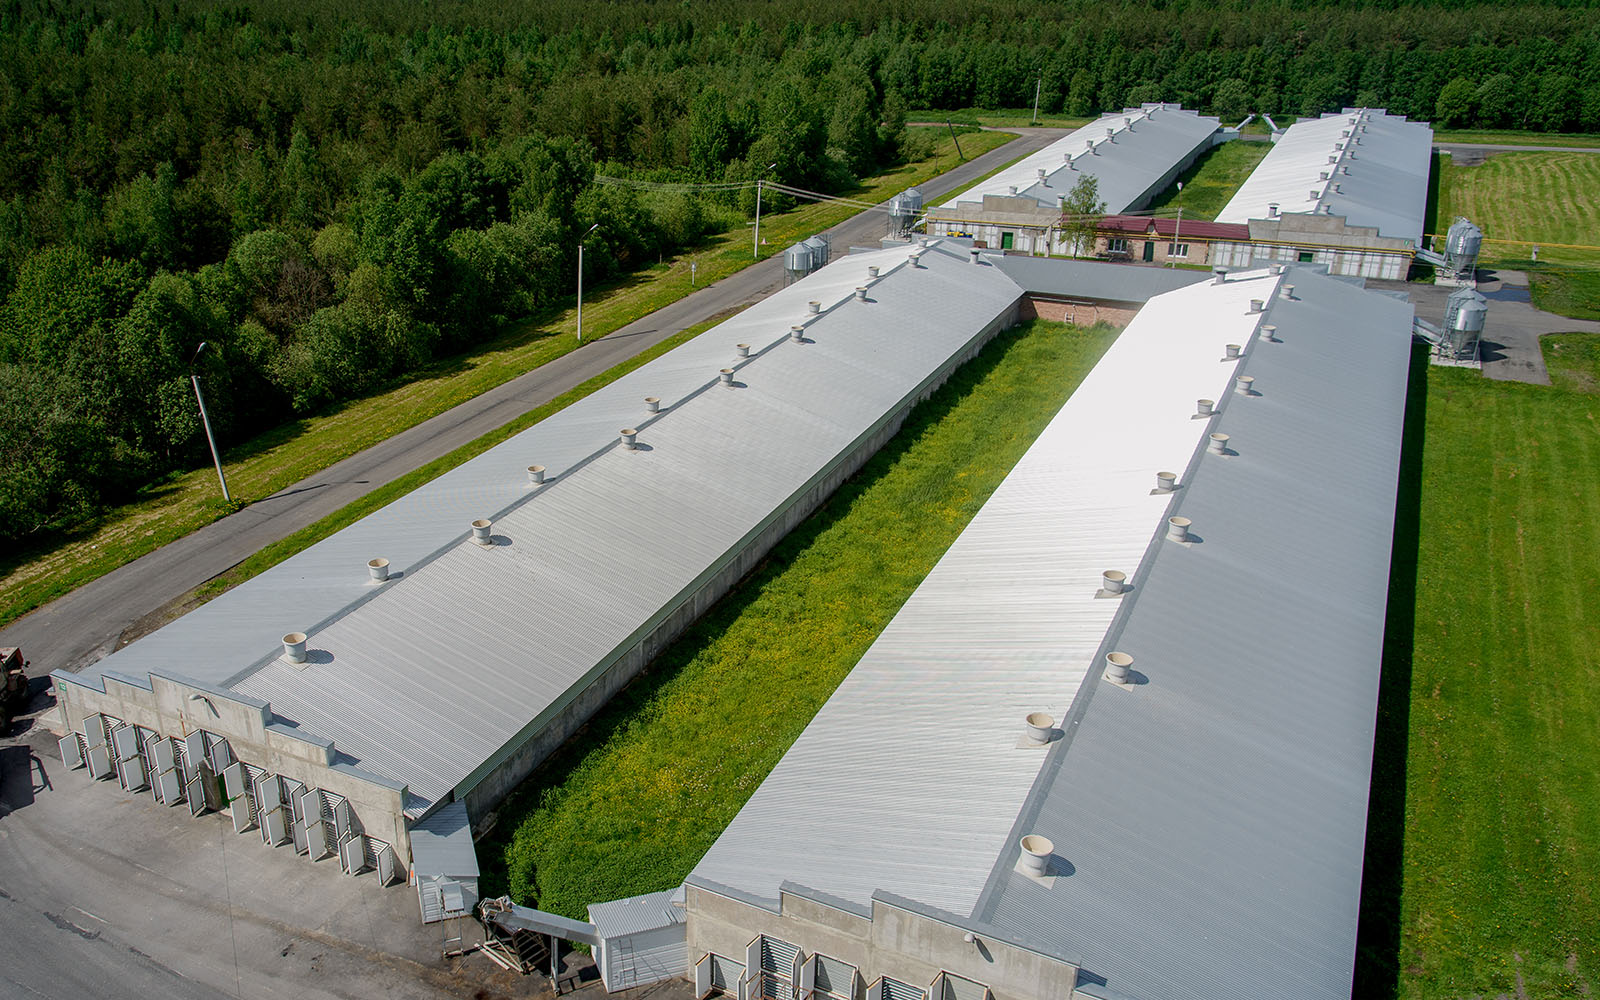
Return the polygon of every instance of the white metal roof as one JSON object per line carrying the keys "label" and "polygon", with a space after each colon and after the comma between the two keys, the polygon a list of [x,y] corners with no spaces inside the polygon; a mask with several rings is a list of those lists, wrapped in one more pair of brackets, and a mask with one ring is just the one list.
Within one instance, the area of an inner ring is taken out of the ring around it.
{"label": "white metal roof", "polygon": [[1219,222],[1240,223],[1269,217],[1269,205],[1276,204],[1282,213],[1323,213],[1326,208],[1352,225],[1376,228],[1381,236],[1421,241],[1434,134],[1429,126],[1381,111],[1361,108],[1299,122],[1287,130],[1215,219]]}
{"label": "white metal roof", "polygon": [[[951,210],[963,201],[978,202],[986,195],[1009,196],[1014,185],[1018,196],[1032,197],[1044,208],[1054,210],[1060,197],[1068,195],[1081,176],[1097,176],[1099,194],[1111,214],[1138,206],[1156,184],[1208,143],[1221,124],[1218,119],[1167,104],[1144,104],[1141,108],[1103,116],[1006,168],[972,188],[941,203],[940,210]],[[1039,182],[1038,170],[1046,170],[1046,181]],[[1090,142],[1095,146],[1092,155],[1086,148]],[[1108,142],[1107,129],[1115,134]]]}
{"label": "white metal roof", "polygon": [[[610,662],[722,565],[789,500],[810,484],[1018,301],[1022,290],[996,266],[970,263],[964,248],[933,239],[920,267],[908,267],[905,247],[843,258],[108,658],[86,672],[173,672],[270,702],[275,715],[323,739],[364,770],[404,784],[425,803],[470,787],[509,742],[546,724]],[[289,630],[309,633],[310,661],[303,670],[279,660],[279,638]],[[366,560],[386,556],[397,579],[380,588],[367,583]],[[485,549],[470,541],[469,522],[492,518],[498,543]],[[869,264],[884,268],[865,302],[853,299]],[[641,449],[627,452],[616,445],[620,428],[637,427]],[[548,467],[548,484],[534,491],[524,469],[534,462]],[[737,388],[718,385],[718,369],[737,367]],[[805,323],[806,343],[788,341],[790,325]],[[647,415],[644,397],[660,397],[661,413]],[[736,361],[734,344],[752,344],[751,358]],[[821,316],[806,317],[809,299],[824,303]]]}
{"label": "white metal roof", "polygon": [[669,927],[685,922],[686,916],[682,907],[673,904],[672,898],[678,890],[671,889],[588,906],[588,916],[600,939],[610,939]]}
{"label": "white metal roof", "polygon": [[1062,720],[1121,601],[1097,597],[1102,570],[1117,569],[1133,574],[1170,500],[1151,493],[1157,470],[1182,470],[1211,425],[1191,418],[1197,398],[1221,399],[1238,364],[1222,362],[1227,343],[1246,343],[1262,316],[1248,312],[1251,298],[1270,299],[1281,279],[1262,272],[1221,285],[1199,284],[1152,298],[1075,392],[694,870],[694,876],[775,903],[786,879],[864,907],[879,889],[961,915],[971,912],[1047,755],[1042,749],[1019,747],[1026,714],[1044,710]]}

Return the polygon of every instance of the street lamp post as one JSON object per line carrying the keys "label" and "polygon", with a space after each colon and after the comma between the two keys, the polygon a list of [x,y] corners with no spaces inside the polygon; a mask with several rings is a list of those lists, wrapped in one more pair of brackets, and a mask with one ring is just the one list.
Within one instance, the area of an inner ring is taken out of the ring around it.
{"label": "street lamp post", "polygon": [[773,161],[758,177],[758,188],[753,235],[753,259],[759,259],[759,228],[762,192],[765,173],[769,172],[777,166]]}
{"label": "street lamp post", "polygon": [[580,238],[578,246],[577,289],[577,341],[581,345],[583,339],[582,334],[582,310],[584,240],[600,227],[597,222]]}
{"label": "street lamp post", "polygon": [[207,342],[201,342],[191,360],[191,382],[195,392],[205,432],[212,455],[225,501],[231,504],[231,498],[212,431],[197,374],[193,371],[194,365],[207,346]]}
{"label": "street lamp post", "polygon": [[[1183,207],[1182,204],[1182,198],[1183,182],[1177,181],[1178,201],[1178,207],[1177,218],[1175,223],[1174,240],[1174,250],[1177,247],[1181,233],[1181,224]],[[1173,255],[1169,254],[1169,264],[1175,267],[1175,261],[1171,260]]]}

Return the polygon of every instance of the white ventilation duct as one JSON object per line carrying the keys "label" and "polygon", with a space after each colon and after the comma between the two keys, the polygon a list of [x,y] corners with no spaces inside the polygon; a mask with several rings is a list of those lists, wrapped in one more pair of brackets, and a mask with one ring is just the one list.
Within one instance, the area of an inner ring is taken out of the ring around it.
{"label": "white ventilation duct", "polygon": [[546,470],[544,466],[540,465],[531,465],[527,467],[527,472],[529,483],[533,485],[539,485],[544,483]]}
{"label": "white ventilation duct", "polygon": [[1268,218],[1277,218],[1279,215],[1280,208],[1278,203],[1270,203],[1268,206]]}
{"label": "white ventilation duct", "polygon": [[855,298],[860,301],[867,301],[867,288],[858,286],[855,290]]}
{"label": "white ventilation duct", "polygon": [[390,563],[387,558],[380,557],[369,560],[368,565],[370,579],[375,582],[383,582],[388,580]]}
{"label": "white ventilation duct", "polygon": [[790,329],[790,337],[793,342],[800,343],[804,341],[804,327],[800,326],[792,326]]}
{"label": "white ventilation duct", "polygon": [[1330,173],[1326,171],[1319,172],[1319,180],[1326,181],[1330,179]]}
{"label": "white ventilation duct", "polygon": [[969,250],[970,260],[975,265],[980,262],[980,252],[979,248],[974,247]]}
{"label": "white ventilation duct", "polygon": [[660,401],[658,397],[646,397],[644,401],[646,406],[647,413],[654,414],[659,412],[660,406]]}
{"label": "white ventilation duct", "polygon": [[1045,168],[1037,168],[1037,178],[1040,183],[1044,183],[1046,181],[1047,175]]}
{"label": "white ventilation duct", "polygon": [[1043,877],[1047,872],[1050,859],[1054,851],[1054,844],[1049,838],[1036,834],[1029,834],[1022,837],[1020,843],[1021,849],[1020,864],[1024,872],[1035,877]]}
{"label": "white ventilation duct", "polygon": [[821,302],[814,300],[808,303],[808,313],[811,315],[819,315],[821,311]]}
{"label": "white ventilation duct", "polygon": [[1155,475],[1156,484],[1155,489],[1157,493],[1169,493],[1175,490],[1177,477],[1175,473],[1168,471],[1158,471]]}
{"label": "white ventilation duct", "polygon": [[1242,346],[1238,344],[1230,344],[1225,345],[1225,358],[1228,360],[1237,360],[1241,355]]}
{"label": "white ventilation duct", "polygon": [[926,237],[920,237],[918,243],[920,248],[927,249],[930,245],[930,240]]}
{"label": "white ventilation duct", "polygon": [[719,380],[722,385],[727,386],[731,386],[733,382],[734,369],[730,368],[724,368],[719,371]]}
{"label": "white ventilation duct", "polygon": [[1236,391],[1241,394],[1246,395],[1250,395],[1253,390],[1254,377],[1247,375],[1238,375],[1235,380]]}
{"label": "white ventilation duct", "polygon": [[471,524],[473,542],[483,546],[492,545],[492,522],[487,519],[476,519]]}
{"label": "white ventilation duct", "polygon": [[1333,205],[1323,205],[1323,213],[1329,215],[1333,214]]}
{"label": "white ventilation duct", "polygon": [[1105,134],[1108,140],[1114,142],[1115,134],[1115,129],[1111,127],[1105,128]]}
{"label": "white ventilation duct", "polygon": [[1262,326],[1260,335],[1260,339],[1265,342],[1277,342],[1276,332],[1278,328],[1272,324],[1267,324]]}
{"label": "white ventilation duct", "polygon": [[1230,435],[1219,432],[1209,434],[1208,451],[1213,454],[1223,455],[1227,454]]}
{"label": "white ventilation duct", "polygon": [[736,345],[736,350],[738,358],[748,358],[750,355],[750,345],[741,343]]}
{"label": "white ventilation duct", "polygon": [[1264,306],[1264,300],[1260,299],[1251,299],[1250,304],[1249,313],[1256,314],[1263,312]]}
{"label": "white ventilation duct", "polygon": [[1315,201],[1320,198],[1321,191],[1313,189],[1309,191],[1309,200]]}
{"label": "white ventilation duct", "polygon": [[1213,285],[1219,285],[1223,284],[1227,281],[1228,270],[1222,267],[1213,268],[1214,277],[1213,278]]}
{"label": "white ventilation duct", "polygon": [[1329,156],[1326,161],[1330,164],[1337,164],[1339,158],[1335,156]]}
{"label": "white ventilation duct", "polygon": [[307,634],[300,632],[291,632],[283,636],[282,641],[284,659],[291,663],[305,663],[307,658]]}
{"label": "white ventilation duct", "polygon": [[880,269],[878,265],[869,265],[867,269],[868,277],[869,280],[875,280],[879,277]]}
{"label": "white ventilation duct", "polygon": [[1102,572],[1101,589],[1110,594],[1122,594],[1128,589],[1126,573],[1118,570],[1106,570]]}
{"label": "white ventilation duct", "polygon": [[1213,415],[1214,411],[1214,400],[1202,398],[1197,400],[1196,415],[1202,417],[1209,417]]}
{"label": "white ventilation duct", "polygon": [[1187,542],[1192,521],[1186,517],[1178,516],[1168,517],[1167,524],[1167,538],[1177,542]]}
{"label": "white ventilation duct", "polygon": [[1113,683],[1126,684],[1130,678],[1133,659],[1130,655],[1120,651],[1114,651],[1106,654],[1104,676]]}
{"label": "white ventilation duct", "polygon": [[1012,184],[1009,188],[1009,194],[1012,196],[1016,196],[1018,193],[1018,186]]}
{"label": "white ventilation duct", "polygon": [[624,428],[619,433],[620,442],[623,448],[627,450],[635,450],[637,441],[637,430],[633,428]]}
{"label": "white ventilation duct", "polygon": [[1293,300],[1295,296],[1294,297],[1295,286],[1292,284],[1285,284],[1281,291],[1281,298],[1288,300]]}
{"label": "white ventilation duct", "polygon": [[1050,742],[1054,734],[1054,718],[1046,712],[1032,712],[1025,717],[1025,739],[1031,743],[1044,744]]}

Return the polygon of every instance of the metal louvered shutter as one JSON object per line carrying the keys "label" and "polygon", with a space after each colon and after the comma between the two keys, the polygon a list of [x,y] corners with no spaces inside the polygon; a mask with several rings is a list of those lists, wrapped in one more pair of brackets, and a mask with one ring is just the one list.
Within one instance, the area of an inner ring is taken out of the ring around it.
{"label": "metal louvered shutter", "polygon": [[743,964],[712,954],[710,958],[710,981],[712,988],[730,994],[736,992],[739,979],[743,976],[745,969]]}
{"label": "metal louvered shutter", "polygon": [[941,976],[941,997],[937,1000],[988,1000],[988,991],[987,987],[968,979],[945,972]]}
{"label": "metal louvered shutter", "polygon": [[816,992],[850,1000],[853,996],[855,968],[844,962],[818,954],[816,958],[814,977],[814,988]]}
{"label": "metal louvered shutter", "polygon": [[882,977],[882,1000],[927,1000],[926,990],[920,987],[916,987],[888,977]]}
{"label": "metal louvered shutter", "polygon": [[794,992],[793,971],[799,952],[798,947],[790,943],[763,935],[761,939],[761,986],[760,995],[768,1000],[791,1000]]}

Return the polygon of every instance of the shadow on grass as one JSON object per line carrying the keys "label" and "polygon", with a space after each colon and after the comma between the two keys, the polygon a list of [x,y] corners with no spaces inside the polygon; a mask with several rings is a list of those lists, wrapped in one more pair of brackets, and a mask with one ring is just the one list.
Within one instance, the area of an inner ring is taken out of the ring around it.
{"label": "shadow on grass", "polygon": [[1378,703],[1353,992],[1356,1000],[1383,1000],[1397,996],[1400,967],[1406,785],[1420,518],[1420,501],[1427,404],[1428,347],[1413,347],[1404,422],[1379,699]]}
{"label": "shadow on grass", "polygon": [[[761,597],[766,587],[783,574],[794,559],[850,512],[853,503],[886,476],[921,436],[955,410],[1000,364],[1029,327],[1025,325],[1001,332],[976,358],[959,368],[942,387],[914,409],[898,433],[811,515],[775,545],[765,558],[694,624],[675,640],[512,792],[499,808],[499,820],[481,844],[482,892],[486,898],[505,894],[510,888],[505,854],[523,817],[539,808],[547,793],[556,789],[590,754],[597,753],[636,724],[648,725],[651,709],[662,689],[731,627],[732,623]],[[528,906],[537,901],[517,900]]]}

